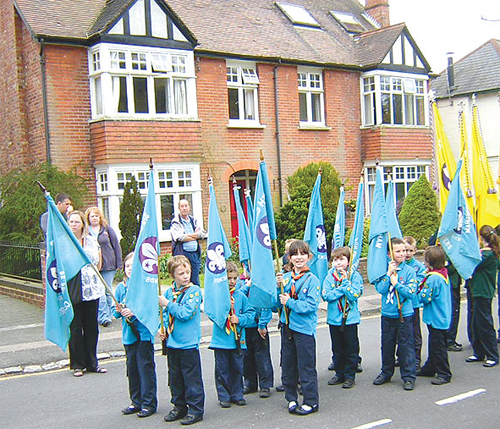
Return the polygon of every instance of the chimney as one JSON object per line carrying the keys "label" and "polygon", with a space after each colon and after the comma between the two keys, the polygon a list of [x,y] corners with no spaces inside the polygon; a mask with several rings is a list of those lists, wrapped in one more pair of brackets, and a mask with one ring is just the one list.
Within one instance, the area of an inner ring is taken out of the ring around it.
{"label": "chimney", "polygon": [[448,58],[447,74],[448,86],[451,93],[455,88],[454,79],[454,68],[453,57],[450,55],[453,53],[448,53],[450,56]]}
{"label": "chimney", "polygon": [[386,27],[390,25],[389,6],[389,0],[365,0],[365,6],[364,10],[378,22],[382,27]]}

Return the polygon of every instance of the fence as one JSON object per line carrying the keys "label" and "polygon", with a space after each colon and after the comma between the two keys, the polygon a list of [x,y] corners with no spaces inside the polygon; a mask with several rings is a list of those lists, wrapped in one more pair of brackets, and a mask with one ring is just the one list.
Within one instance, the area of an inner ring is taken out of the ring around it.
{"label": "fence", "polygon": [[35,280],[42,280],[41,265],[41,254],[39,244],[18,243],[14,242],[0,241],[0,273]]}

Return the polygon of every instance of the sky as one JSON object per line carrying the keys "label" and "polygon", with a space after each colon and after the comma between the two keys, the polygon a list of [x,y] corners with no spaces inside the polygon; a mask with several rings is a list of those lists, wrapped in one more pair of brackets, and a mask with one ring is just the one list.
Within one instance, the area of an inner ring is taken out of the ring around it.
{"label": "sky", "polygon": [[[446,68],[448,52],[453,52],[454,63],[479,47],[492,38],[500,39],[500,0],[389,0],[391,25],[404,22],[413,38],[432,68],[432,72],[439,73]],[[496,21],[488,21],[481,19],[481,17]]]}

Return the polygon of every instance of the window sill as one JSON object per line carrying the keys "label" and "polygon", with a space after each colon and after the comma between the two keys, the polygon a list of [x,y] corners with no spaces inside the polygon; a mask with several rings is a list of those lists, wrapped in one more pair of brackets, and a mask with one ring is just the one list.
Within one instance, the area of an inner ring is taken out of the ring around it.
{"label": "window sill", "polygon": [[186,118],[181,118],[154,116],[102,116],[100,117],[89,119],[89,123],[94,123],[102,121],[113,121],[117,122],[138,121],[143,121],[166,122],[201,122],[201,119],[192,117]]}
{"label": "window sill", "polygon": [[328,127],[324,125],[304,124],[300,124],[298,128],[299,130],[308,131],[328,131],[332,129],[331,127]]}
{"label": "window sill", "polygon": [[375,125],[363,125],[359,128],[362,129],[366,129],[387,128],[391,128],[410,129],[428,129],[430,125],[411,125],[391,124],[377,124]]}
{"label": "window sill", "polygon": [[227,126],[228,129],[264,129],[268,126],[257,123],[247,123],[243,121],[235,123],[230,122]]}

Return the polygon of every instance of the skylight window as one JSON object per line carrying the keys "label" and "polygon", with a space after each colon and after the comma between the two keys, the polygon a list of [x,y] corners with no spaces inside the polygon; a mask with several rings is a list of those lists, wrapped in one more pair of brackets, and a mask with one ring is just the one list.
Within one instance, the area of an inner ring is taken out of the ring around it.
{"label": "skylight window", "polygon": [[351,33],[358,33],[366,30],[365,28],[355,16],[349,13],[337,11],[330,11],[330,14],[343,26],[345,30]]}
{"label": "skylight window", "polygon": [[302,6],[298,5],[282,3],[276,3],[276,4],[293,24],[306,26],[311,27],[320,27],[319,23],[316,20],[310,13],[309,11]]}

